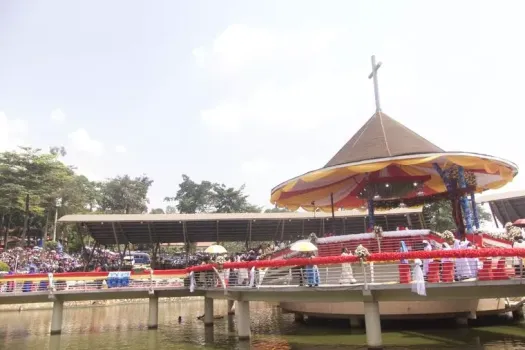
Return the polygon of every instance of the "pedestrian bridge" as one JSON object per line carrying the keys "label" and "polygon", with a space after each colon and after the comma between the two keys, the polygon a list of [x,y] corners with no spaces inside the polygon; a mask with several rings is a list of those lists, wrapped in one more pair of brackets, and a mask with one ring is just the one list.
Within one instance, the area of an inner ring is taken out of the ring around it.
{"label": "pedestrian bridge", "polygon": [[[217,299],[228,300],[230,309],[235,305],[237,332],[240,339],[250,338],[250,322],[249,305],[250,301],[342,302],[355,301],[364,303],[366,332],[369,346],[381,346],[380,316],[378,302],[385,301],[416,301],[485,298],[525,297],[525,283],[520,262],[525,255],[525,249],[483,249],[398,253],[383,253],[373,254],[362,260],[354,256],[344,256],[261,261],[215,265],[203,265],[181,270],[162,270],[119,274],[103,272],[82,273],[6,275],[0,280],[0,304],[53,302],[51,334],[60,334],[62,327],[63,303],[70,301],[121,299],[149,299],[148,328],[156,329],[158,321],[158,298],[193,296],[205,297],[204,326],[213,326],[213,302]],[[468,264],[470,268],[469,276],[458,276]],[[425,266],[406,262],[421,258]],[[417,272],[426,271],[425,279]],[[352,270],[351,279],[348,274],[350,265]]]}

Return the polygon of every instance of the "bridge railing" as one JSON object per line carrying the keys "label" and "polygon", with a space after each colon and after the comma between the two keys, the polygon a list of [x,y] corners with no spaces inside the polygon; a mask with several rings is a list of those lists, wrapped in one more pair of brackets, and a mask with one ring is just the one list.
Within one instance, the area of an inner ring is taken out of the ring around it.
{"label": "bridge railing", "polygon": [[[218,288],[225,289],[249,287],[302,286],[339,287],[346,285],[361,285],[365,288],[370,285],[429,283],[459,283],[463,281],[498,281],[512,279],[522,279],[525,274],[523,263],[525,256],[525,249],[476,249],[399,252],[372,254],[362,259],[356,256],[340,256],[305,258],[297,258],[281,260],[226,263],[221,266],[211,264],[189,268],[191,282],[194,288]],[[278,268],[283,272],[278,278],[264,279],[269,270]]]}
{"label": "bridge railing", "polygon": [[167,287],[180,288],[184,287],[184,280],[188,274],[188,269],[182,269],[178,270],[164,270],[137,272],[81,272],[59,273],[19,274],[4,275],[0,277],[0,294],[9,293],[13,294],[22,293],[68,291],[85,291],[101,289],[144,289],[148,290],[157,287]]}

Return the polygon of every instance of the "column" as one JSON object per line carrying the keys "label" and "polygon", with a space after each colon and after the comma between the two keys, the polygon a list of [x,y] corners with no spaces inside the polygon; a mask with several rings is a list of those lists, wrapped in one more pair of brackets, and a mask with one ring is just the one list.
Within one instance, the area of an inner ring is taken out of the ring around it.
{"label": "column", "polygon": [[228,300],[227,308],[228,310],[228,315],[233,315],[235,314],[234,301],[235,300]]}
{"label": "column", "polygon": [[213,302],[214,302],[212,298],[205,297],[204,302],[205,302],[204,319],[204,325],[207,326],[213,326],[214,312],[214,307]]}
{"label": "column", "polygon": [[373,229],[374,225],[375,227],[375,222],[374,205],[374,201],[371,199],[369,199],[367,203],[368,207],[369,224],[368,227],[369,229]]}
{"label": "column", "polygon": [[227,320],[228,330],[229,332],[233,332],[234,330],[234,323],[235,307],[234,305],[235,301],[233,300],[228,300],[227,311],[228,309],[227,316]]}
{"label": "column", "polygon": [[368,349],[382,349],[382,339],[380,317],[379,306],[377,301],[365,301],[364,304],[365,322],[366,334]]}
{"label": "column", "polygon": [[52,335],[61,334],[62,323],[63,313],[63,301],[58,299],[53,302],[53,308],[51,326],[50,334]]}
{"label": "column", "polygon": [[251,335],[250,322],[250,318],[249,301],[237,301],[236,309],[237,327],[238,336],[239,340],[245,340],[249,339]]}
{"label": "column", "polygon": [[158,327],[158,297],[156,296],[151,296],[149,299],[149,310],[148,325],[148,329],[157,329]]}

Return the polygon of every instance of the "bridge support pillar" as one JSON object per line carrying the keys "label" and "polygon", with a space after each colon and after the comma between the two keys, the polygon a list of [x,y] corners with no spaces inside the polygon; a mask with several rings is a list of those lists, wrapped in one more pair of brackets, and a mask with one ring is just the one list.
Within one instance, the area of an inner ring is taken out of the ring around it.
{"label": "bridge support pillar", "polygon": [[382,338],[380,318],[379,305],[377,301],[365,301],[364,304],[365,321],[366,333],[368,349],[373,350],[382,349]]}
{"label": "bridge support pillar", "polygon": [[227,303],[228,315],[233,315],[235,314],[234,301],[235,300],[228,300]]}
{"label": "bridge support pillar", "polygon": [[149,301],[149,308],[148,325],[148,329],[157,329],[158,327],[158,297],[156,296],[150,296]]}
{"label": "bridge support pillar", "polygon": [[250,324],[251,322],[250,318],[249,301],[237,301],[236,306],[236,320],[238,336],[239,340],[246,340],[250,338],[251,334]]}
{"label": "bridge support pillar", "polygon": [[214,300],[211,298],[205,297],[204,302],[205,300],[204,307],[205,307],[204,314],[204,325],[208,327],[209,326],[213,326],[214,312]]}
{"label": "bridge support pillar", "polygon": [[53,302],[53,304],[52,319],[51,324],[50,334],[53,335],[61,334],[62,323],[63,315],[63,301],[58,299]]}

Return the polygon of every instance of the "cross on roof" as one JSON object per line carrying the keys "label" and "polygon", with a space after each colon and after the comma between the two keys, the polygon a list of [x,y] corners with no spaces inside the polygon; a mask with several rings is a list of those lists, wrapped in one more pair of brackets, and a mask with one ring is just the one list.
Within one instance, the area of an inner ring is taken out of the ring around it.
{"label": "cross on roof", "polygon": [[378,70],[381,66],[382,62],[378,62],[376,65],[375,55],[371,56],[372,70],[368,78],[371,79],[373,78],[374,89],[375,97],[376,108],[376,112],[380,112],[381,111],[380,104],[378,86],[378,80],[377,76]]}

